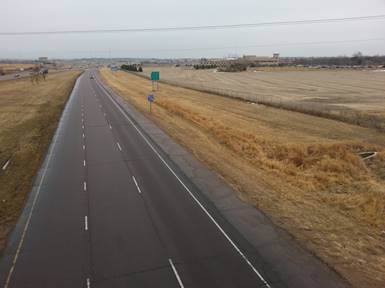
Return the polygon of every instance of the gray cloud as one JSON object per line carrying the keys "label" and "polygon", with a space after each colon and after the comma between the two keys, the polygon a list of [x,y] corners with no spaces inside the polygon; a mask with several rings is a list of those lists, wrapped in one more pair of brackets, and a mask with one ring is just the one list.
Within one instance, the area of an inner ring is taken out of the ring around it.
{"label": "gray cloud", "polygon": [[[358,50],[366,54],[385,54],[385,41],[378,38],[385,39],[385,20],[367,21],[287,26],[278,26],[206,31],[193,31],[95,34],[69,35],[7,36],[0,36],[0,58],[33,58],[43,56],[60,58],[93,57],[219,57],[231,54],[246,54],[269,55],[277,51],[283,56],[313,56],[350,55]],[[3,0],[1,4],[0,17],[0,32],[100,29],[191,26],[266,22],[292,20],[359,16],[385,14],[385,2],[381,0],[327,0],[321,1],[289,0],[261,1],[252,0],[224,1],[215,0],[207,1],[198,0],[192,1],[171,0],[155,1],[135,1],[113,0],[108,1],[74,0],[59,1],[55,0]],[[366,41],[344,42],[344,40],[373,39]]]}

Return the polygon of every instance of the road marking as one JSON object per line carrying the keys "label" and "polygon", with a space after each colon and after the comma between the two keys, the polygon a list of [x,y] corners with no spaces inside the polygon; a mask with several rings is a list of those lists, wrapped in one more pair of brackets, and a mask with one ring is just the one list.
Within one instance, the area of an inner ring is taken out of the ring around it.
{"label": "road marking", "polygon": [[87,189],[87,185],[85,181],[84,180],[83,187],[84,191],[88,190]]}
{"label": "road marking", "polygon": [[106,116],[106,113],[104,113],[104,116]]}
{"label": "road marking", "polygon": [[169,170],[176,178],[189,194],[192,198],[204,212],[228,241],[252,270],[259,278],[263,282],[266,287],[271,288],[270,284],[266,281],[260,273],[253,265],[247,257],[233,241],[227,234],[203,205],[196,197],[186,185],[179,177],[176,173],[168,164],[154,147],[147,138],[136,125],[127,115],[126,113],[117,103],[103,86],[97,82],[96,82],[99,87],[104,90],[106,95],[117,108],[135,129],[139,134],[145,141],[153,151]]}
{"label": "road marking", "polygon": [[184,288],[183,282],[182,282],[177,270],[173,263],[172,259],[168,259],[169,262],[171,266],[176,278],[178,282],[180,287],[183,288]]}
{"label": "road marking", "polygon": [[10,163],[10,159],[3,165],[2,170],[6,170],[8,166]]}
{"label": "road marking", "polygon": [[85,138],[85,134],[83,132],[82,137]]}
{"label": "road marking", "polygon": [[141,194],[142,192],[137,182],[135,177],[133,175],[132,178],[137,188],[139,193]]}
{"label": "road marking", "polygon": [[[8,273],[4,288],[8,288],[19,255],[26,235],[27,230],[29,226],[34,209],[39,195],[41,190],[42,184],[48,169],[48,163],[50,163],[53,153],[49,153],[47,160],[47,164],[43,169],[43,173],[40,180],[39,184],[37,188],[37,191],[33,200],[29,214],[22,233],[19,244],[18,244],[16,252],[12,262],[12,265]],[[68,107],[68,103],[72,100],[75,94],[73,93],[79,82],[79,77],[76,82],[75,87],[72,91],[70,100],[68,101],[66,106],[64,110]],[[52,150],[53,152],[56,145],[56,144],[55,140],[52,144],[51,152]]]}
{"label": "road marking", "polygon": [[83,165],[85,168],[86,165],[86,161],[84,159],[83,161]]}
{"label": "road marking", "polygon": [[88,278],[87,277],[86,282],[87,288],[90,288],[90,279]]}
{"label": "road marking", "polygon": [[85,150],[85,145],[83,145],[83,150]]}
{"label": "road marking", "polygon": [[109,129],[112,129],[112,127],[113,126],[109,125]]}
{"label": "road marking", "polygon": [[82,125],[82,129],[84,130],[84,125]]}
{"label": "road marking", "polygon": [[117,144],[118,148],[121,152],[122,150],[122,149],[118,141]]}
{"label": "road marking", "polygon": [[84,220],[85,222],[85,231],[89,230],[88,229],[88,218],[86,215]]}

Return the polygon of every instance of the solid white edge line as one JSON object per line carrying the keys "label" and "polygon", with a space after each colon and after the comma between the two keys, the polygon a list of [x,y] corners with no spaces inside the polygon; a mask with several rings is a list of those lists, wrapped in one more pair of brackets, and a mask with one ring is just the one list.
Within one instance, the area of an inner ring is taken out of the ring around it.
{"label": "solid white edge line", "polygon": [[247,257],[236,245],[223,229],[216,221],[207,210],[178,176],[153,146],[146,137],[135,124],[126,114],[122,109],[115,101],[112,97],[108,92],[106,94],[106,89],[100,84],[96,81],[98,86],[105,91],[105,93],[111,101],[118,109],[123,115],[130,123],[145,141],[158,157],[176,178],[190,195],[193,199],[200,207],[215,225],[228,241],[249,266],[253,271],[265,285],[266,287],[271,288],[269,284],[252,264]]}
{"label": "solid white edge line", "polygon": [[[29,214],[25,225],[22,233],[21,238],[14,257],[12,263],[12,265],[10,269],[5,283],[4,288],[8,288],[18,257],[26,235],[27,230],[29,226],[31,219],[38,197],[40,193],[42,184],[48,169],[48,162],[49,164],[53,154],[54,153],[49,153],[47,160],[47,164],[44,168],[37,190],[37,191],[33,200]],[[72,93],[74,92],[75,88],[78,89],[78,84],[80,81],[79,79],[83,76],[80,76],[77,80],[73,90],[72,89],[71,95],[71,96],[67,103],[65,108],[63,110],[62,116],[66,109],[69,102],[72,101],[72,95],[76,95]],[[54,151],[55,145],[56,147],[56,142],[53,142],[52,145],[51,151]],[[56,136],[56,132],[55,134],[53,138]]]}
{"label": "solid white edge line", "polygon": [[84,180],[83,186],[83,190],[86,191],[87,189],[87,185],[85,181]]}
{"label": "solid white edge line", "polygon": [[10,159],[3,165],[2,170],[6,170],[8,166],[10,163]]}
{"label": "solid white edge line", "polygon": [[184,288],[183,282],[182,281],[175,266],[174,265],[172,259],[169,258],[168,260],[170,265],[171,265],[171,267],[179,284],[180,287],[183,288]]}
{"label": "solid white edge line", "polygon": [[137,188],[139,193],[141,194],[142,193],[140,188],[137,182],[135,177],[133,175],[132,178]]}
{"label": "solid white edge line", "polygon": [[118,148],[121,152],[122,150],[122,149],[118,141],[117,144]]}
{"label": "solid white edge line", "polygon": [[85,216],[84,220],[85,222],[84,226],[85,224],[85,231],[89,230],[88,229],[88,216]]}

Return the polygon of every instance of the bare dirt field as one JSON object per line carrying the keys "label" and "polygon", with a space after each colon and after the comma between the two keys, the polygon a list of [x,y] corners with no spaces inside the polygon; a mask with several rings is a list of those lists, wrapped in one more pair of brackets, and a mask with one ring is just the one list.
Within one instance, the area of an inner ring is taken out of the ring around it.
{"label": "bare dirt field", "polygon": [[[62,110],[76,79],[80,72],[72,71],[52,74],[48,76],[46,81],[42,81],[38,84],[34,84],[28,79],[8,80],[0,81],[0,252],[4,247],[7,236],[16,222],[27,195],[31,188],[32,182],[44,156],[54,132]],[[7,162],[9,163],[6,169],[2,169]]]}
{"label": "bare dirt field", "polygon": [[[261,70],[234,73],[220,72],[213,70],[195,70],[182,67],[145,67],[144,72],[147,76],[152,70],[160,71],[161,79],[171,84],[176,84],[184,87],[207,91],[235,97],[243,98],[247,100],[286,106],[301,111],[320,111],[341,118],[345,118],[363,122],[368,122],[366,126],[372,127],[373,121],[382,121],[376,125],[385,129],[385,70],[309,70],[304,71],[279,69],[268,69],[258,68]],[[378,115],[378,119],[372,119]]]}
{"label": "bare dirt field", "polygon": [[[103,80],[125,99],[146,115],[227,181],[244,201],[251,203],[268,215],[275,223],[289,231],[297,240],[341,274],[355,287],[385,287],[385,135],[375,130],[332,120],[247,102],[161,83],[151,115],[148,110],[147,96],[151,91],[150,81],[126,72],[114,72],[104,69],[100,72]],[[376,157],[363,161],[356,153],[371,150],[379,151]]]}

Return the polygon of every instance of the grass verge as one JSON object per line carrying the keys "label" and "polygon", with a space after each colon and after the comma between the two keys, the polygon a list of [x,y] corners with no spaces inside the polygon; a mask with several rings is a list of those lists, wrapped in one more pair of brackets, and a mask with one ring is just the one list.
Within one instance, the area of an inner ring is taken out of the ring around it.
{"label": "grass verge", "polygon": [[[155,122],[170,135],[221,176],[236,190],[240,198],[254,205],[265,213],[278,225],[286,229],[303,245],[335,269],[355,287],[384,287],[385,281],[385,163],[385,135],[375,130],[291,111],[282,110],[164,84],[160,84],[160,91],[156,92],[156,102],[150,115],[146,98],[151,92],[151,85],[148,80],[125,72],[112,72],[104,68],[101,72],[102,79],[125,99]],[[367,161],[362,161],[356,153],[368,150],[379,151],[377,157]]]}

